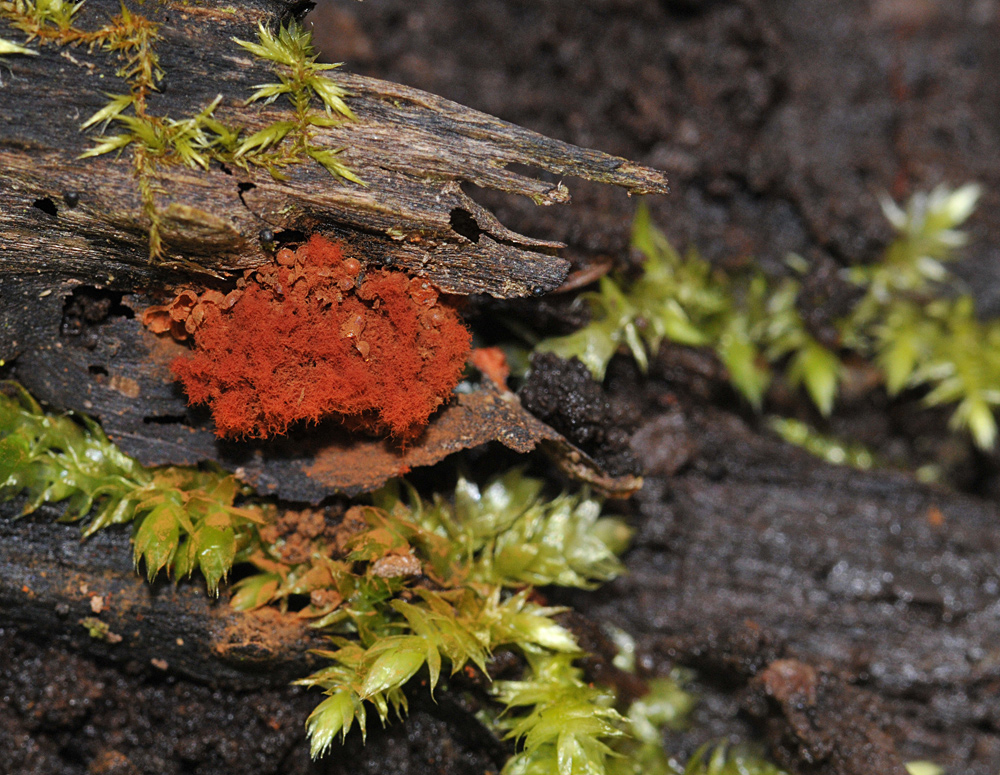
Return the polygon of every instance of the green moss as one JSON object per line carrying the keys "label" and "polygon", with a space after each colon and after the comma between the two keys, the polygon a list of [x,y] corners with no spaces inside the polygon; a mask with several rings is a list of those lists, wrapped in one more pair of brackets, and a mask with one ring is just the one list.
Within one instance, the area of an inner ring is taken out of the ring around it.
{"label": "green moss", "polygon": [[[45,503],[65,505],[64,519],[85,521],[84,535],[114,524],[133,524],[136,562],[145,562],[149,578],[162,568],[176,578],[200,569],[212,594],[231,567],[239,563],[252,572],[231,588],[231,606],[244,611],[271,604],[285,609],[290,595],[309,596],[312,603],[297,614],[330,636],[330,648],[317,653],[330,663],[297,683],[321,689],[325,696],[306,722],[313,756],[320,756],[356,726],[365,735],[371,711],[384,723],[406,712],[412,684],[419,683],[432,693],[459,670],[475,670],[488,681],[492,655],[500,648],[522,656],[525,670],[517,680],[494,681],[488,688],[496,706],[480,714],[483,721],[519,744],[504,768],[503,775],[727,775],[731,774],[782,775],[772,764],[741,749],[703,748],[683,769],[663,750],[663,730],[683,727],[696,700],[681,687],[688,677],[680,673],[648,682],[648,693],[624,708],[611,688],[588,684],[578,661],[585,655],[572,633],[556,620],[563,609],[542,605],[533,591],[534,584],[591,588],[623,571],[617,557],[630,532],[618,519],[601,516],[601,504],[584,492],[544,498],[542,482],[514,469],[481,485],[461,476],[450,496],[425,499],[404,482],[394,482],[350,507],[335,535],[321,533],[294,563],[286,559],[281,539],[265,538],[278,513],[222,471],[180,467],[146,468],[121,453],[92,421],[80,416],[46,414],[18,385],[0,382],[0,500],[23,497],[25,514]],[[619,650],[615,666],[635,672],[635,643],[625,632],[609,631]],[[92,637],[116,643],[121,640],[97,616],[80,620]]]}
{"label": "green moss", "polygon": [[102,640],[111,644],[116,644],[122,642],[122,637],[111,631],[108,624],[95,617],[85,617],[78,622],[87,630],[90,637],[98,640]]}
{"label": "green moss", "polygon": [[[761,409],[768,386],[776,377],[805,390],[822,415],[832,412],[845,370],[844,359],[866,362],[879,373],[890,396],[905,390],[921,391],[928,405],[955,405],[952,426],[969,432],[980,448],[992,448],[998,435],[994,412],[1000,404],[1000,320],[979,320],[971,297],[944,266],[967,240],[959,228],[973,212],[980,190],[971,184],[953,191],[940,187],[929,194],[916,194],[904,209],[885,199],[882,208],[897,234],[879,263],[850,270],[845,277],[858,286],[862,299],[836,325],[840,341],[834,350],[820,342],[807,328],[798,309],[801,284],[796,275],[774,280],[757,271],[729,274],[713,268],[693,250],[682,257],[652,223],[645,208],[640,206],[633,228],[633,245],[646,256],[643,275],[634,283],[603,277],[598,292],[585,295],[592,309],[592,322],[574,334],[542,341],[538,349],[581,359],[600,380],[610,359],[621,347],[626,346],[642,369],[664,340],[683,345],[712,348],[726,367],[733,385],[757,409]],[[789,267],[802,270],[806,267],[800,257],[789,256]]]}
{"label": "green moss", "polygon": [[84,417],[47,415],[21,387],[9,382],[0,384],[0,500],[22,495],[26,501],[23,513],[30,513],[43,504],[63,504],[63,521],[86,520],[85,537],[109,525],[132,523],[134,527],[135,564],[144,564],[149,580],[164,569],[180,578],[200,569],[212,594],[217,594],[218,586],[251,536],[247,526],[267,522],[267,512],[259,507],[236,507],[235,499],[247,491],[231,476],[219,470],[174,467],[148,469],[125,455],[108,440],[96,423]]}
{"label": "green moss", "polygon": [[9,55],[37,55],[38,51],[24,47],[2,38],[0,38],[0,56]]}
{"label": "green moss", "polygon": [[677,770],[678,775],[786,775],[786,773],[765,758],[762,753],[752,747],[738,746],[731,748],[722,743],[717,744],[707,743],[694,753],[682,769]]}
{"label": "green moss", "polygon": [[[322,689],[325,696],[307,722],[313,754],[319,756],[356,725],[365,732],[370,710],[384,722],[407,711],[407,685],[420,676],[431,692],[455,672],[469,667],[488,677],[491,656],[499,647],[520,652],[527,666],[521,680],[496,682],[491,691],[500,711],[492,716],[497,728],[520,744],[505,773],[606,773],[615,740],[624,739],[631,721],[617,710],[613,691],[586,683],[577,661],[585,655],[572,633],[554,618],[564,610],[540,604],[533,592],[534,584],[590,588],[622,572],[616,556],[630,532],[619,520],[601,516],[601,504],[586,493],[544,498],[542,482],[514,470],[481,485],[460,477],[453,495],[425,500],[404,483],[393,483],[350,508],[335,540],[318,538],[303,558],[289,563],[274,539],[264,540],[277,513],[223,471],[181,467],[147,468],[121,453],[93,422],[83,417],[46,414],[19,386],[4,382],[0,391],[0,499],[25,498],[25,514],[44,504],[64,504],[64,519],[85,521],[85,535],[114,524],[132,523],[136,564],[144,563],[149,579],[162,569],[177,578],[199,569],[213,595],[234,564],[246,563],[255,571],[233,586],[232,606],[245,610],[267,605],[285,606],[290,595],[309,595],[313,603],[299,614],[331,636],[331,648],[320,653],[330,664],[298,683]],[[104,632],[98,620],[85,624],[97,638]]]}
{"label": "green moss", "polygon": [[[245,161],[265,167],[275,178],[282,178],[281,169],[301,163],[308,158],[320,164],[334,177],[360,184],[361,180],[338,158],[342,150],[323,147],[314,142],[317,128],[331,127],[356,118],[346,103],[347,92],[322,74],[340,66],[317,63],[318,53],[312,44],[312,33],[294,22],[280,28],[276,35],[260,24],[257,43],[233,39],[236,43],[259,58],[270,63],[280,81],[261,85],[246,102],[269,104],[284,95],[294,111],[294,120],[273,123],[242,141],[232,155],[236,162]],[[315,110],[315,104],[320,104],[324,110]]]}
{"label": "green moss", "polygon": [[[575,662],[584,655],[572,635],[552,618],[563,609],[545,607],[531,600],[530,584],[590,588],[622,571],[612,547],[623,529],[618,521],[600,517],[600,505],[585,494],[542,499],[542,483],[513,470],[481,487],[461,477],[452,498],[425,502],[412,490],[396,482],[372,496],[372,506],[360,512],[366,526],[351,537],[343,563],[331,567],[325,558],[313,557],[308,564],[324,563],[329,575],[295,569],[279,570],[272,596],[279,599],[287,579],[315,578],[326,589],[334,588],[342,602],[329,614],[317,609],[317,626],[343,631],[334,641],[336,649],[322,653],[334,663],[299,683],[323,689],[327,697],[308,720],[314,755],[319,755],[356,723],[365,731],[369,705],[383,721],[406,710],[405,684],[419,672],[425,672],[431,692],[444,672],[453,673],[469,665],[488,675],[488,657],[500,647],[518,650],[529,664],[523,681],[495,683],[492,693],[504,709],[497,726],[524,745],[504,772],[602,772],[609,752],[608,740],[622,734],[623,719],[613,707],[613,693],[586,685]],[[388,576],[378,568],[385,557],[412,558],[429,586],[410,576]],[[260,563],[274,573],[272,556]],[[252,576],[245,584],[257,586]]]}
{"label": "green moss", "polygon": [[[0,0],[0,16],[32,40],[60,46],[84,45],[114,57],[119,63],[117,74],[128,87],[128,94],[107,94],[109,101],[82,124],[81,130],[97,129],[93,146],[81,155],[81,159],[129,151],[147,225],[151,260],[163,259],[162,218],[156,199],[162,192],[159,171],[163,166],[180,165],[207,171],[212,160],[249,169],[258,166],[280,180],[289,166],[311,161],[321,165],[337,179],[361,184],[360,180],[339,158],[340,150],[316,144],[317,130],[355,119],[345,101],[347,93],[322,73],[338,66],[318,63],[310,32],[294,22],[280,28],[275,35],[261,24],[257,42],[233,41],[273,67],[280,82],[259,86],[246,104],[261,101],[265,105],[286,94],[293,108],[293,120],[276,122],[245,138],[244,127],[224,124],[215,114],[223,98],[221,94],[199,112],[180,119],[154,113],[149,103],[164,76],[157,49],[161,39],[159,25],[123,6],[120,13],[104,26],[89,31],[76,24],[85,1],[70,3],[63,0]],[[34,54],[38,52],[0,39],[0,54]]]}
{"label": "green moss", "polygon": [[771,417],[768,422],[769,427],[786,441],[804,448],[814,455],[836,465],[846,465],[861,470],[871,469],[876,463],[874,455],[862,445],[845,441],[820,433],[806,423],[792,418]]}

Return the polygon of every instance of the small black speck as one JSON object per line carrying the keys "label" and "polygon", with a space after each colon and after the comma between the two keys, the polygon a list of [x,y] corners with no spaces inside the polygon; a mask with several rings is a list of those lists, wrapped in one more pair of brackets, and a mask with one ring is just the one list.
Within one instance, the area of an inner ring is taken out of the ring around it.
{"label": "small black speck", "polygon": [[72,208],[76,207],[79,203],[80,199],[80,194],[75,191],[69,191],[63,194],[63,198],[65,202],[68,207]]}
{"label": "small black speck", "polygon": [[531,288],[531,293],[535,296],[540,296],[546,294],[546,290],[543,286],[537,285]]}
{"label": "small black speck", "polygon": [[394,258],[390,255],[386,255],[383,260],[383,266],[388,267],[393,266],[394,262]]}
{"label": "small black speck", "polygon": [[260,241],[266,245],[269,245],[273,244],[275,235],[273,231],[268,228],[264,228],[259,233],[259,237]]}

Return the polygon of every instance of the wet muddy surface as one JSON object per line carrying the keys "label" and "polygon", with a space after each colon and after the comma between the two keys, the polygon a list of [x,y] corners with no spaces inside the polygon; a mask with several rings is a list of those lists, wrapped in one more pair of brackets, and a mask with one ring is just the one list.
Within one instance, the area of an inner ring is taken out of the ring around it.
{"label": "wet muddy surface", "polygon": [[[617,624],[637,637],[645,675],[685,663],[701,670],[693,688],[702,698],[689,731],[671,734],[669,744],[682,757],[718,737],[766,742],[780,763],[800,771],[841,775],[898,772],[901,761],[928,759],[946,767],[947,775],[994,775],[1000,767],[1000,563],[998,553],[995,461],[953,453],[971,494],[922,485],[901,471],[857,472],[825,465],[769,437],[734,402],[716,362],[696,351],[665,348],[646,376],[624,359],[613,361],[604,391],[571,387],[573,368],[553,363],[527,389],[541,418],[620,473],[642,465],[646,486],[630,503],[616,505],[638,528],[625,577],[596,593],[564,596],[591,622]],[[756,261],[777,272],[788,250],[800,252],[817,270],[876,259],[889,234],[876,199],[884,191],[899,199],[941,183],[982,182],[985,189],[961,271],[991,315],[1000,313],[1000,11],[998,0],[840,2],[757,0],[365,0],[329,0],[314,17],[327,57],[356,72],[419,87],[557,138],[634,159],[670,172],[673,194],[648,201],[654,217],[677,246],[693,245],[723,267]],[[455,701],[415,705],[409,721],[369,733],[319,764],[310,764],[302,725],[315,700],[280,683],[248,690],[189,680],[142,660],[113,662],[91,647],[52,642],[29,628],[0,623],[0,752],[0,773],[477,772],[498,771],[506,751]],[[548,207],[475,189],[468,191],[517,232],[565,242],[577,267],[608,259],[629,264],[627,242],[635,201],[613,189],[571,180],[572,205]],[[910,412],[870,402],[840,426],[860,428],[876,446],[909,424]],[[85,332],[105,302],[82,294],[67,319]],[[812,291],[818,327],[841,300],[835,287],[819,282]],[[557,299],[536,319],[557,328],[568,308]],[[940,417],[919,433],[941,433]],[[175,406],[177,395],[162,394],[162,406]]]}

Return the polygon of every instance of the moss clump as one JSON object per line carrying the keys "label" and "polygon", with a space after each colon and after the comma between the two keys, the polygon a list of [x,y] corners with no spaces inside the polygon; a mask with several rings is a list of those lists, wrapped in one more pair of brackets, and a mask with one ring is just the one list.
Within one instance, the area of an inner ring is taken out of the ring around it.
{"label": "moss clump", "polygon": [[97,424],[85,417],[47,415],[19,385],[0,382],[0,500],[22,495],[27,498],[23,513],[29,513],[43,504],[65,503],[63,521],[87,520],[84,536],[114,524],[134,524],[135,566],[144,563],[149,580],[165,569],[180,578],[200,569],[213,595],[241,551],[246,548],[247,526],[266,522],[268,517],[264,508],[236,506],[235,501],[247,491],[235,478],[219,470],[173,467],[148,469],[126,455],[108,440]]}
{"label": "moss clump", "polygon": [[[318,53],[313,45],[311,32],[294,22],[280,28],[276,35],[260,24],[257,43],[233,39],[236,43],[259,58],[270,63],[280,81],[259,86],[247,102],[269,104],[284,95],[294,111],[293,120],[273,123],[240,142],[233,155],[235,162],[246,161],[264,167],[277,179],[283,178],[281,170],[309,158],[323,166],[334,177],[360,184],[361,180],[338,158],[343,149],[329,148],[315,143],[317,129],[340,125],[346,120],[356,120],[345,100],[349,93],[321,73],[338,68],[338,64],[317,63]],[[316,110],[317,103],[324,109]]]}
{"label": "moss clump", "polygon": [[[819,341],[805,323],[799,310],[802,283],[796,276],[773,280],[758,271],[729,275],[714,269],[693,250],[682,256],[653,225],[645,208],[640,208],[633,227],[633,245],[646,256],[643,275],[632,284],[604,277],[597,292],[587,295],[593,321],[575,333],[542,341],[538,349],[582,360],[597,379],[602,379],[610,358],[624,344],[643,369],[662,341],[713,348],[728,370],[733,385],[756,408],[761,409],[767,388],[778,373],[793,387],[802,386],[823,415],[831,413],[845,371],[844,358],[863,359],[879,371],[890,396],[907,389],[922,391],[927,405],[955,405],[952,427],[969,431],[979,448],[992,448],[998,432],[994,411],[1000,404],[1000,319],[979,320],[971,297],[944,266],[967,240],[959,228],[972,213],[979,195],[979,187],[970,185],[952,191],[943,187],[913,197],[904,210],[886,198],[882,208],[897,234],[879,263],[847,270],[844,277],[857,286],[860,299],[836,324],[837,342],[829,346]],[[793,269],[805,265],[799,257],[788,257]]]}
{"label": "moss clump", "polygon": [[383,721],[407,709],[406,686],[419,674],[430,690],[460,669],[473,668],[488,679],[491,654],[501,647],[521,653],[527,667],[519,680],[496,682],[490,690],[501,712],[492,716],[497,728],[521,743],[505,773],[606,773],[614,741],[625,736],[630,721],[617,710],[614,691],[588,684],[577,662],[584,655],[572,633],[553,618],[563,610],[544,605],[532,591],[535,584],[591,588],[622,571],[616,556],[628,540],[629,529],[619,521],[601,516],[601,505],[585,493],[544,498],[542,482],[512,470],[482,487],[461,477],[451,498],[421,499],[414,490],[397,481],[350,508],[332,532],[308,513],[310,543],[286,552],[274,527],[277,509],[254,501],[252,494],[224,472],[176,467],[148,469],[124,455],[86,418],[48,415],[19,387],[7,382],[0,393],[0,499],[27,496],[26,513],[44,503],[66,503],[65,520],[88,519],[85,535],[112,524],[133,523],[136,564],[145,563],[150,579],[163,569],[177,577],[201,570],[212,593],[235,563],[249,563],[256,571],[233,587],[232,605],[245,610],[271,604],[283,607],[291,595],[308,595],[312,603],[300,614],[331,635],[330,665],[299,682],[322,689],[326,696],[307,721],[313,754],[320,755],[355,725],[365,732],[369,708]]}
{"label": "moss clump", "polygon": [[622,569],[614,553],[627,541],[628,529],[618,521],[601,517],[599,504],[585,495],[542,499],[542,482],[513,470],[481,487],[461,477],[451,500],[437,497],[429,503],[398,482],[372,495],[370,506],[354,508],[345,519],[348,534],[335,540],[340,548],[332,553],[326,542],[305,561],[290,566],[266,551],[249,558],[263,571],[240,582],[235,602],[244,609],[287,598],[290,591],[310,595],[315,625],[333,631],[333,649],[321,653],[333,663],[299,683],[321,688],[327,696],[310,717],[308,725],[314,755],[319,755],[356,724],[365,732],[369,708],[383,720],[407,710],[405,686],[417,673],[424,674],[432,692],[442,677],[472,665],[488,677],[490,654],[502,647],[520,652],[528,666],[521,681],[495,683],[491,692],[504,710],[496,724],[509,736],[523,741],[522,751],[507,765],[505,772],[602,772],[610,751],[607,742],[623,733],[624,718],[615,710],[613,691],[588,685],[575,661],[584,655],[572,634],[552,618],[561,611],[536,602],[531,585],[553,585],[589,588],[613,577]]}

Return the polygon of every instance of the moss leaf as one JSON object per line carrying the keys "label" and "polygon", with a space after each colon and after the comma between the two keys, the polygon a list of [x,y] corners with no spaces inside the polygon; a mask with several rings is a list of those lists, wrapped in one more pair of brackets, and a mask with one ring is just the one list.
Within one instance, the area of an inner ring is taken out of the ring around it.
{"label": "moss leaf", "polygon": [[134,542],[135,561],[137,566],[141,560],[145,562],[147,577],[151,582],[160,570],[168,566],[172,561],[177,550],[180,531],[175,504],[164,503],[151,511],[140,523],[136,532]]}
{"label": "moss leaf", "polygon": [[233,564],[236,552],[236,539],[232,530],[228,528],[224,529],[205,524],[191,538],[194,544],[198,565],[205,579],[210,594],[217,596],[219,583],[228,573]]}
{"label": "moss leaf", "polygon": [[365,728],[365,710],[350,690],[342,690],[334,693],[322,701],[308,717],[306,724],[310,742],[310,751],[313,759],[319,758],[327,752],[336,736],[340,734],[342,739],[346,737],[356,718],[363,732]]}

